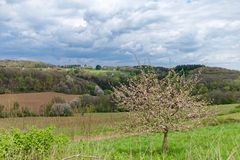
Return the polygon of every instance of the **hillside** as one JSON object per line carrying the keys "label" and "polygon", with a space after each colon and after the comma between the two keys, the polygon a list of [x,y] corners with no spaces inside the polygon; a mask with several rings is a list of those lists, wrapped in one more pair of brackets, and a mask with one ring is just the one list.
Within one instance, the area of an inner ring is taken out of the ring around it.
{"label": "hillside", "polygon": [[67,71],[49,68],[49,69],[22,68],[16,68],[6,67],[4,68],[0,68],[0,93],[17,93],[38,92],[55,91],[57,92],[73,94],[81,94],[90,93],[90,91],[94,89],[95,85],[95,84],[89,81],[82,79],[83,78],[78,78],[72,74],[67,72]]}
{"label": "hillside", "polygon": [[54,65],[49,64],[42,62],[33,61],[21,60],[0,60],[0,67],[13,67],[17,68],[19,67],[23,68],[21,67],[28,68],[42,68],[53,67]]}
{"label": "hillside", "polygon": [[[223,68],[211,67],[205,67],[201,68],[201,74],[200,79],[201,81],[198,89],[200,93],[205,95],[205,97],[215,104],[222,104],[235,103],[240,102],[240,72],[235,70],[231,70]],[[191,70],[190,74],[193,74],[199,71],[199,69]]]}
{"label": "hillside", "polygon": [[[60,68],[56,67],[50,68],[43,68],[49,65],[41,62],[23,61],[9,61],[0,61],[0,66],[6,66],[4,67],[0,67],[0,93],[17,93],[40,92],[47,92],[52,91],[71,94],[89,94],[94,95],[94,90],[96,85],[100,86],[104,90],[105,94],[111,93],[112,86],[116,86],[120,83],[126,83],[127,77],[139,74],[139,66],[131,67],[127,66],[123,67],[106,67],[101,70],[82,68]],[[208,67],[201,65],[183,65],[175,67],[176,72],[183,72],[190,76],[197,73],[201,68],[201,81],[197,88],[197,92],[203,94],[205,98],[215,104],[223,104],[240,102],[240,71],[231,70],[223,68],[212,67]],[[168,69],[163,67],[153,67],[162,79],[167,73]]]}

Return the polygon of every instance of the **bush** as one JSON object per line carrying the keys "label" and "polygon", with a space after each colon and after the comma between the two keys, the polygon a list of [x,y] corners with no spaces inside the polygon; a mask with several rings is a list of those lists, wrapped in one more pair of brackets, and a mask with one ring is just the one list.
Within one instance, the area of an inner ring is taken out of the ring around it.
{"label": "bush", "polygon": [[94,91],[94,95],[96,96],[100,96],[104,95],[104,91],[97,85],[96,84]]}
{"label": "bush", "polygon": [[79,98],[77,98],[75,99],[70,102],[69,103],[73,112],[76,113],[81,113],[83,116],[85,112],[86,114],[86,107],[83,106],[81,102],[81,99]]}
{"label": "bush", "polygon": [[51,151],[56,150],[56,148],[60,149],[60,148],[68,143],[68,138],[62,135],[55,135],[53,128],[49,128],[43,129],[32,128],[32,129],[26,132],[21,132],[21,131],[17,129],[13,129],[9,131],[4,131],[0,132],[0,159],[46,159],[43,157],[47,157],[51,152]]}
{"label": "bush", "polygon": [[70,104],[66,103],[56,103],[52,105],[50,112],[50,116],[72,116],[73,114],[73,112],[72,112]]}
{"label": "bush", "polygon": [[72,116],[73,114],[73,110],[72,112],[71,106],[68,102],[67,104],[66,102],[63,98],[59,97],[54,97],[51,101],[50,103],[45,106],[42,106],[41,115],[44,116]]}

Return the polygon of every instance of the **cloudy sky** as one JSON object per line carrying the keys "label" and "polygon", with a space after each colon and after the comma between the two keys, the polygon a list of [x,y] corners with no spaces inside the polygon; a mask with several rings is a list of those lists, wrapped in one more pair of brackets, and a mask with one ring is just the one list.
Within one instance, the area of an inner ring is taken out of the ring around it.
{"label": "cloudy sky", "polygon": [[44,61],[56,64],[71,64],[76,63],[94,65],[98,64],[105,65],[136,65],[135,55],[142,63],[160,66],[171,66],[181,64],[204,64],[212,66],[217,66],[235,69],[240,69],[240,0],[0,0],[0,59],[18,59],[37,60]]}

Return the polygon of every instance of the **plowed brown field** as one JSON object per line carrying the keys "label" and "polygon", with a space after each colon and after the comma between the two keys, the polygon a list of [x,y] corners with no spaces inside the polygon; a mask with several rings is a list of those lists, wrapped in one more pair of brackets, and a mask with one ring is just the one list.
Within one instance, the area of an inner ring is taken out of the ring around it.
{"label": "plowed brown field", "polygon": [[13,105],[16,102],[18,102],[20,106],[21,107],[25,107],[29,108],[32,112],[38,113],[42,105],[46,105],[48,103],[55,97],[60,97],[66,100],[66,101],[70,101],[75,98],[79,96],[77,95],[71,95],[53,92],[43,92],[41,93],[29,93],[11,94],[4,94],[0,95],[0,104],[5,106],[5,110],[9,110]]}

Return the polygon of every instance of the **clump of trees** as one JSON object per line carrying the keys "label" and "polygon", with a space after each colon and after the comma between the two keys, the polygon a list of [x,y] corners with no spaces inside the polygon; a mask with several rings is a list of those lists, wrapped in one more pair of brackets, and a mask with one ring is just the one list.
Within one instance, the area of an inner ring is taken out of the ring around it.
{"label": "clump of trees", "polygon": [[182,130],[187,129],[194,126],[192,125],[198,123],[189,123],[189,120],[194,120],[196,121],[204,117],[210,113],[207,108],[207,104],[200,96],[192,94],[197,82],[197,77],[187,78],[183,75],[178,75],[175,71],[171,70],[165,78],[161,79],[158,78],[158,75],[151,71],[144,71],[138,76],[130,78],[127,85],[121,85],[120,87],[116,87],[113,94],[114,100],[118,105],[119,107],[129,111],[129,116],[125,124],[127,130],[134,132],[150,132],[163,133],[164,135],[162,146],[162,151],[167,153],[168,147],[168,133],[173,130]]}

